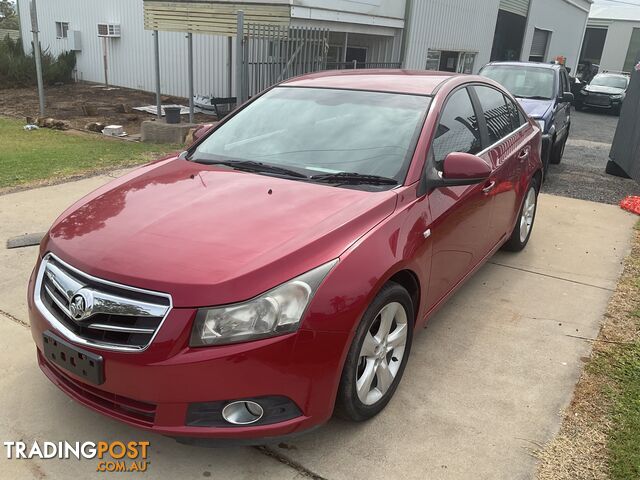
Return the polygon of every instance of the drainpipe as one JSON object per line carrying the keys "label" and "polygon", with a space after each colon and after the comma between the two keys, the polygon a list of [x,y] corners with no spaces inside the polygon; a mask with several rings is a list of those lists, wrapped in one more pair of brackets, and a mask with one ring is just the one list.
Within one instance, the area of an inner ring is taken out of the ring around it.
{"label": "drainpipe", "polygon": [[406,68],[406,53],[409,34],[409,27],[412,10],[413,0],[406,0],[405,7],[405,11],[404,28],[402,34],[402,40],[401,45],[400,58],[399,58],[402,68]]}

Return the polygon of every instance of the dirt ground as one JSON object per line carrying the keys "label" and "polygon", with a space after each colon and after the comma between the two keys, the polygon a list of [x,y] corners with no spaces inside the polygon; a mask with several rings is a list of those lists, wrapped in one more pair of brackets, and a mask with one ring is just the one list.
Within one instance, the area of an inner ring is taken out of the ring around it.
{"label": "dirt ground", "polygon": [[[153,115],[133,110],[130,108],[148,105],[155,105],[155,94],[141,91],[118,87],[106,88],[101,85],[79,83],[45,88],[46,116],[59,120],[67,120],[72,128],[84,130],[87,123],[98,122],[108,125],[122,125],[126,133],[132,135],[139,134],[141,121],[155,119]],[[38,116],[38,97],[36,88],[22,88],[20,89],[0,89],[0,115],[24,119],[30,117],[34,118]],[[162,96],[163,104],[174,104],[189,105],[186,98]],[[215,117],[196,114],[195,119],[196,123],[211,122]],[[83,106],[96,110],[91,116],[84,115]],[[187,116],[183,116],[181,121],[187,121]]]}

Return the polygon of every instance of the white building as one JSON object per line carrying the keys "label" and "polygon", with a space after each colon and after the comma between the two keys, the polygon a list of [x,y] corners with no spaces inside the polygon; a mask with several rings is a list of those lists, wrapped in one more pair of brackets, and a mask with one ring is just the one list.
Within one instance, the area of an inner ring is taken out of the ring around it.
{"label": "white building", "polygon": [[[432,69],[474,73],[491,60],[535,60],[549,62],[560,56],[566,57],[568,66],[573,68],[577,65],[583,34],[592,0],[273,0],[245,2],[238,0],[218,0],[209,2],[212,18],[230,8],[251,4],[266,8],[274,15],[285,15],[292,26],[321,27],[329,30],[326,60],[329,64],[356,61],[360,64],[395,63],[409,69]],[[76,50],[78,80],[104,82],[104,52],[108,68],[108,79],[111,84],[150,91],[155,89],[153,33],[145,28],[144,0],[38,0],[38,14],[42,45],[53,53]],[[234,96],[235,44],[229,37],[194,33],[195,94]],[[188,91],[187,70],[187,41],[184,33],[161,31],[159,35],[161,58],[161,85],[163,94],[186,96]],[[29,0],[18,0],[25,49],[31,48]],[[110,24],[118,27],[118,34],[108,38],[98,37],[98,24]],[[165,26],[187,21],[178,10],[164,14]],[[171,5],[196,5],[199,10],[204,3],[190,4],[184,0],[174,0]],[[147,29],[153,25],[147,14]]]}
{"label": "white building", "polygon": [[640,6],[632,6],[627,3],[616,4],[594,5],[591,12],[585,36],[583,49],[581,55],[581,62],[588,61],[594,64],[600,65],[600,68],[606,70],[631,72],[640,56]]}

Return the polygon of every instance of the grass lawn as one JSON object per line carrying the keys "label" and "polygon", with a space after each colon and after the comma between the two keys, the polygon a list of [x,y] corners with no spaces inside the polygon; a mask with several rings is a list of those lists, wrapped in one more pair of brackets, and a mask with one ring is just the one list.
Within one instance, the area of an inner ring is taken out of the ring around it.
{"label": "grass lawn", "polygon": [[0,189],[38,183],[44,181],[54,181],[80,174],[85,174],[144,163],[164,153],[177,150],[177,146],[146,144],[109,139],[78,133],[55,131],[48,129],[41,129],[29,132],[24,130],[22,121],[4,118],[0,118]]}
{"label": "grass lawn", "polygon": [[557,437],[538,454],[541,463],[538,473],[538,480],[569,480],[580,479],[625,480],[640,479],[640,222],[637,223],[631,253],[625,262],[624,272],[610,301],[600,335],[593,345],[592,357],[587,362],[584,372],[578,384],[571,404],[565,413],[563,424]]}
{"label": "grass lawn", "polygon": [[629,295],[628,314],[633,340],[620,344],[596,356],[592,366],[594,373],[610,379],[604,391],[610,402],[610,416],[613,426],[608,439],[610,475],[614,480],[640,479],[640,221],[636,226],[636,245],[628,261],[627,272],[632,274],[623,277],[621,283]]}

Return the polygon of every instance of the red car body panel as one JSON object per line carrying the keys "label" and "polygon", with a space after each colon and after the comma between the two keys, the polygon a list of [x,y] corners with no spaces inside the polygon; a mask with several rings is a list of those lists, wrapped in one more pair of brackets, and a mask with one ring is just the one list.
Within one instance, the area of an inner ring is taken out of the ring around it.
{"label": "red car body panel", "polygon": [[[69,208],[54,224],[41,245],[41,257],[50,252],[85,273],[117,283],[171,294],[174,306],[153,341],[143,353],[126,353],[83,347],[104,357],[105,382],[97,387],[82,384],[83,380],[43,359],[43,333],[53,328],[33,303],[37,264],[28,289],[30,320],[41,368],[62,390],[85,405],[120,420],[167,435],[239,439],[293,434],[321,424],[331,417],[345,357],[363,313],[382,286],[397,275],[410,276],[419,285],[416,297],[416,326],[423,326],[434,312],[510,235],[532,176],[541,174],[539,127],[531,120],[507,139],[485,150],[481,156],[493,169],[488,182],[467,186],[438,188],[421,195],[420,181],[438,117],[449,94],[461,85],[477,83],[498,85],[480,77],[412,72],[363,72],[315,74],[284,82],[288,86],[358,89],[430,95],[434,97],[403,186],[388,191],[368,192],[239,172],[224,167],[200,165],[176,157],[152,163],[98,189]],[[189,339],[197,308],[241,302],[333,259],[340,259],[318,289],[296,333],[251,342],[203,348],[190,348]],[[239,399],[279,394],[293,400],[303,415],[274,425],[230,428],[189,427],[184,424],[189,403]],[[113,406],[118,403],[140,402],[154,406],[154,421],[142,422]]]}

